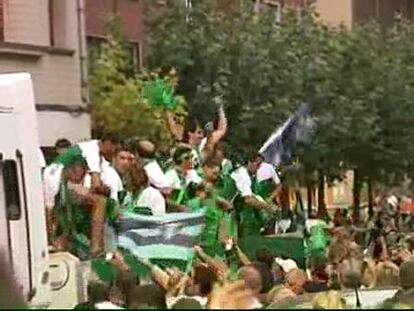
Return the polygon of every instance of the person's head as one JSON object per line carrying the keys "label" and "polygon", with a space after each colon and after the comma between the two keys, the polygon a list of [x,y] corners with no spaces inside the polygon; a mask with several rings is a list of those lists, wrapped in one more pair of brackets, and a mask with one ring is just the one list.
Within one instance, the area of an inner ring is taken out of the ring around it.
{"label": "person's head", "polygon": [[188,289],[188,295],[207,297],[212,291],[217,280],[217,276],[211,268],[204,264],[196,264],[193,269],[193,280],[191,288]]}
{"label": "person's head", "polygon": [[345,244],[339,241],[338,241],[330,245],[330,246],[328,250],[328,262],[333,265],[337,265],[341,263],[347,256],[348,254],[348,250]]}
{"label": "person's head", "polygon": [[363,261],[352,258],[351,259],[347,259],[343,261],[340,265],[339,270],[339,280],[343,288],[359,288],[362,282]]}
{"label": "person's head", "polygon": [[66,180],[72,182],[70,183],[81,184],[87,172],[87,166],[86,162],[82,159],[83,160],[73,162],[66,168],[65,169],[65,174]]}
{"label": "person's head", "polygon": [[303,270],[299,269],[293,269],[286,274],[285,281],[285,286],[292,290],[296,295],[299,295],[303,293],[305,284],[306,284],[307,280],[307,276],[305,272]]}
{"label": "person's head", "polygon": [[270,267],[266,264],[262,262],[254,262],[252,265],[259,273],[261,277],[261,293],[265,293],[267,292],[272,288],[273,284],[273,278]]}
{"label": "person's head", "polygon": [[173,160],[176,165],[180,168],[182,172],[185,172],[190,170],[193,168],[192,153],[191,149],[189,147],[185,146],[180,146],[175,149],[175,150],[173,154]]}
{"label": "person's head", "polygon": [[320,283],[328,283],[329,279],[329,276],[325,269],[321,267],[319,268],[312,269],[311,273],[312,277],[313,280]]}
{"label": "person's head", "polygon": [[397,286],[399,285],[399,270],[398,266],[391,262],[389,261],[385,261],[387,262],[382,262],[377,265],[376,272],[376,287],[380,287]]}
{"label": "person's head", "polygon": [[188,119],[185,125],[185,134],[184,132],[185,138],[185,142],[189,143],[192,146],[196,146],[200,145],[201,142],[204,137],[204,132],[202,127],[199,122],[195,119]]}
{"label": "person's head", "polygon": [[267,295],[266,299],[269,304],[278,304],[287,299],[293,298],[297,295],[291,290],[282,285],[278,285],[273,288],[272,289]]}
{"label": "person's head", "polygon": [[404,263],[400,266],[400,283],[401,287],[405,290],[412,289],[414,289],[414,260],[410,261],[408,261]]}
{"label": "person's head", "polygon": [[68,139],[64,138],[60,138],[62,139],[58,139],[55,144],[55,147],[57,155],[61,155],[66,152],[69,147],[71,147],[72,144],[71,143]]}
{"label": "person's head", "polygon": [[256,152],[251,152],[253,153],[250,153],[248,161],[248,169],[250,173],[255,174],[263,161],[263,157],[261,155]]}
{"label": "person's head", "polygon": [[329,291],[327,292],[323,292],[316,294],[312,302],[313,308],[314,309],[345,309],[346,305],[345,301],[341,296],[339,292],[335,291]]}
{"label": "person's head", "polygon": [[138,155],[143,158],[152,158],[155,154],[156,149],[154,144],[151,141],[147,140],[139,140],[136,144],[136,150],[135,150]]}
{"label": "person's head", "polygon": [[253,265],[249,265],[243,267],[239,269],[238,274],[240,279],[245,281],[246,287],[252,291],[254,295],[259,295],[262,291],[263,288],[262,283],[262,278],[260,273]]}
{"label": "person's head", "polygon": [[193,298],[189,297],[184,297],[182,298],[181,298],[171,306],[171,309],[177,309],[181,310],[190,309],[192,310],[203,309],[203,307],[199,301]]}
{"label": "person's head", "polygon": [[210,159],[204,163],[203,164],[202,168],[208,182],[212,182],[212,183],[216,182],[219,176],[220,170],[220,163],[216,163],[218,162],[214,159]]}
{"label": "person's head", "polygon": [[276,256],[273,252],[266,248],[260,248],[256,253],[256,257],[257,261],[264,263],[268,268],[272,268],[273,263],[275,262],[275,258]]}
{"label": "person's head", "polygon": [[127,173],[130,167],[132,154],[125,148],[120,148],[122,149],[119,149],[115,156],[113,163],[114,167],[119,174],[124,175]]}
{"label": "person's head", "polygon": [[127,294],[127,307],[131,309],[140,309],[144,308],[148,309],[151,308],[166,309],[166,294],[164,290],[160,286],[153,284],[144,285],[135,287],[130,290]]}
{"label": "person's head", "polygon": [[109,135],[106,135],[101,138],[100,147],[100,152],[103,157],[108,161],[112,161],[116,153],[121,147],[121,140],[117,135],[113,134]]}

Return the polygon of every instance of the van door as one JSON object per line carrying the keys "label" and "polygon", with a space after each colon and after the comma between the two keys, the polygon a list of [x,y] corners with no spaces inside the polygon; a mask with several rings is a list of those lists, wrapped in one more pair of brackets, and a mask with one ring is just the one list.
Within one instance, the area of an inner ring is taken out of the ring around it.
{"label": "van door", "polygon": [[0,208],[1,240],[2,250],[6,252],[7,257],[12,264],[13,270],[16,280],[20,287],[25,298],[29,299],[33,288],[33,269],[29,235],[30,234],[26,210],[28,208],[25,193],[23,193],[25,182],[22,178],[23,168],[18,158],[18,149],[21,145],[18,131],[13,131],[13,128],[17,130],[20,122],[15,114],[0,113],[0,122],[3,133],[9,133],[13,132],[16,135],[0,135],[0,153],[2,153],[1,170],[1,188]]}

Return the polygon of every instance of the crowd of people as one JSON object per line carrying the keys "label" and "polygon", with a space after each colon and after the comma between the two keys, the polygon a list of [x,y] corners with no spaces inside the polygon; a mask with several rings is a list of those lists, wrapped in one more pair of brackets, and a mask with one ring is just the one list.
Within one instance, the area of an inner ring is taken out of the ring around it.
{"label": "crowd of people", "polygon": [[[142,137],[123,140],[113,134],[103,136],[99,139],[74,144],[63,138],[56,143],[56,157],[43,169],[43,178],[49,242],[55,250],[70,251],[82,259],[98,259],[112,264],[119,273],[106,284],[97,277],[89,287],[90,306],[103,301],[127,308],[211,308],[231,309],[284,308],[297,305],[301,299],[309,299],[316,309],[356,307],[347,305],[340,293],[347,288],[354,290],[393,287],[399,289],[396,295],[384,304],[389,307],[414,307],[414,252],[413,219],[411,212],[401,213],[398,200],[391,195],[379,202],[375,213],[360,216],[358,223],[349,217],[346,210],[340,209],[333,215],[304,215],[291,210],[285,199],[283,179],[273,165],[266,163],[260,153],[247,151],[242,159],[231,159],[222,140],[227,130],[227,123],[224,113],[221,109],[217,120],[205,129],[193,120],[182,129],[183,135],[169,151]],[[168,213],[180,213],[205,212],[205,227],[194,250],[195,257],[190,268],[183,271],[174,266],[162,267],[148,261],[140,260],[150,273],[151,283],[134,273],[123,252],[117,245],[117,222],[122,211],[149,216],[159,216]],[[245,237],[283,234],[287,232],[298,232],[302,234],[306,252],[306,265],[302,266],[292,258],[276,249],[262,248],[253,256],[248,257],[238,244]]]}

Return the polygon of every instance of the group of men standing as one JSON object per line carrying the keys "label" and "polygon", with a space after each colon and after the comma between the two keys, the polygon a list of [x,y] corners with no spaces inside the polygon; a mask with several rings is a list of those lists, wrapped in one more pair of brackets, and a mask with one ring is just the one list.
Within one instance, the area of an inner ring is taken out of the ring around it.
{"label": "group of men standing", "polygon": [[99,140],[92,140],[61,148],[57,157],[44,169],[43,179],[49,238],[52,245],[79,253],[81,248],[85,257],[100,257],[116,249],[116,225],[119,215],[124,211],[148,215],[160,215],[170,212],[190,212],[204,210],[206,224],[201,243],[206,252],[212,255],[221,255],[241,237],[260,234],[274,224],[280,180],[275,168],[264,161],[260,154],[255,152],[247,156],[245,163],[233,163],[227,158],[221,141],[227,130],[227,123],[223,114],[207,136],[197,122],[187,125],[183,141],[172,148],[169,158],[161,160],[153,143],[147,140],[133,139],[123,141],[115,135],[104,136]]}

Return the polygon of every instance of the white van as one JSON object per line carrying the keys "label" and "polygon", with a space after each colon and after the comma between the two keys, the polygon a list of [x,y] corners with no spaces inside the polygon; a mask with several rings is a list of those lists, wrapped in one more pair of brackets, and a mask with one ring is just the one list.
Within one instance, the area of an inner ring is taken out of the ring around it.
{"label": "white van", "polygon": [[15,278],[30,306],[39,308],[43,307],[70,308],[86,300],[85,293],[86,282],[82,283],[83,279],[79,272],[79,260],[67,253],[49,254],[48,249],[47,235],[41,176],[41,165],[39,159],[39,144],[37,120],[35,108],[32,81],[28,73],[0,74],[0,252],[5,255],[14,272]]}

